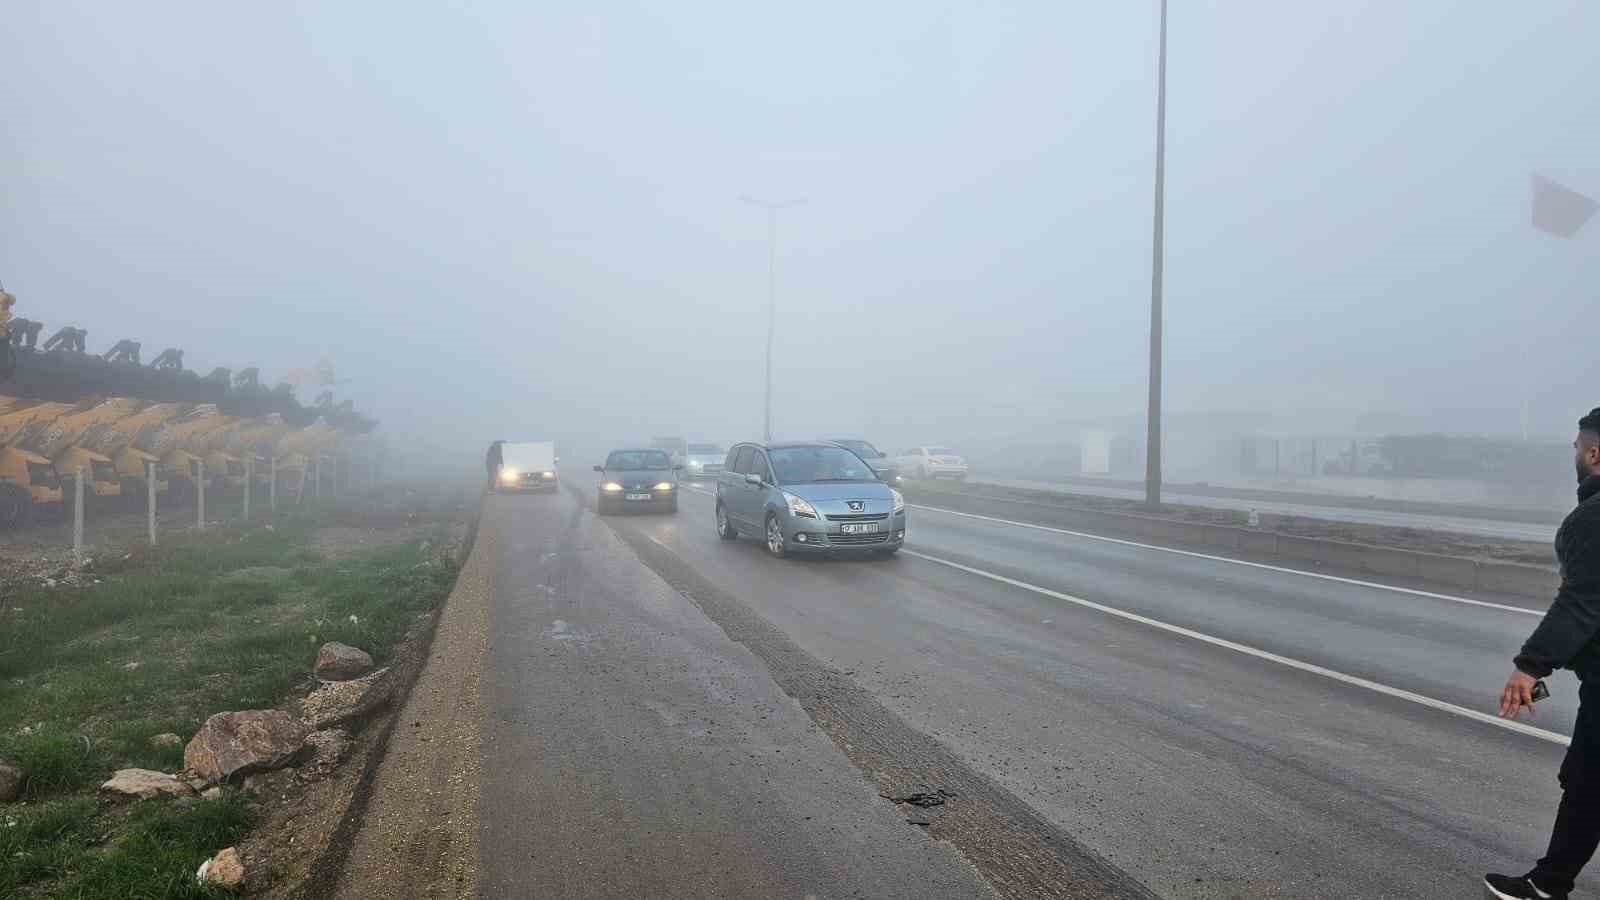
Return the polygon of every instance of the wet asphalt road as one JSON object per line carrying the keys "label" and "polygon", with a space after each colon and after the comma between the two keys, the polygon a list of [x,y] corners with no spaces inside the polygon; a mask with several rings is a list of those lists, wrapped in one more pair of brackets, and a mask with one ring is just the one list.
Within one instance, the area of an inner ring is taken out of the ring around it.
{"label": "wet asphalt road", "polygon": [[[1559,744],[1125,619],[1017,585],[1022,582],[1460,707],[1488,710],[1514,650],[1537,616],[963,518],[913,507],[907,554],[891,560],[773,560],[752,540],[724,544],[712,533],[712,498],[691,488],[678,515],[608,517],[603,523],[664,578],[701,599],[658,624],[662,633],[731,637],[755,651],[743,683],[760,686],[765,666],[775,709],[789,695],[822,730],[799,729],[845,752],[839,759],[817,744],[830,795],[847,788],[852,764],[871,818],[877,778],[901,746],[913,772],[937,771],[989,801],[993,814],[1023,820],[1022,835],[1079,867],[1103,860],[1165,897],[1472,897],[1484,869],[1521,869],[1540,853],[1556,800]],[[506,623],[493,649],[503,728],[514,730],[530,683],[551,677],[518,668],[566,652],[548,611],[509,599],[543,584],[541,571],[506,563],[498,601]],[[1013,871],[955,824],[933,823],[987,879],[1021,885],[1037,873]],[[876,757],[863,758],[852,718],[835,708],[877,708],[901,730]],[[786,677],[790,659],[802,657],[853,694],[843,705],[806,700],[809,684]],[[517,743],[487,744],[485,770],[545,758],[530,723]],[[1576,684],[1560,677],[1536,724],[1555,733],[1569,733]],[[569,740],[567,761],[587,758],[602,772],[630,763],[608,757],[604,736],[578,731]],[[601,569],[588,577],[580,603],[603,620],[620,601]],[[759,623],[794,648],[776,656],[748,636],[747,620]],[[703,654],[692,642],[657,640],[652,652],[663,660]],[[573,522],[595,522],[569,498],[505,498],[562,504]],[[664,701],[672,711],[703,689],[691,681]],[[650,671],[646,661],[617,658],[615,672]],[[655,761],[665,775],[682,761],[670,755]],[[574,781],[554,767],[544,787]],[[501,525],[517,531],[532,505]]]}

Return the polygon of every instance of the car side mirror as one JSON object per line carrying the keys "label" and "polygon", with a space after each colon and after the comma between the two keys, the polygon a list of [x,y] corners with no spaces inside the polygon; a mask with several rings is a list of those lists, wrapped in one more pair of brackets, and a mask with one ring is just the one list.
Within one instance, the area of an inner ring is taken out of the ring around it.
{"label": "car side mirror", "polygon": [[745,483],[755,486],[759,486],[763,484],[761,476],[754,474],[745,474]]}
{"label": "car side mirror", "polygon": [[595,465],[592,467],[593,471],[602,473],[605,471],[604,466],[600,465]]}

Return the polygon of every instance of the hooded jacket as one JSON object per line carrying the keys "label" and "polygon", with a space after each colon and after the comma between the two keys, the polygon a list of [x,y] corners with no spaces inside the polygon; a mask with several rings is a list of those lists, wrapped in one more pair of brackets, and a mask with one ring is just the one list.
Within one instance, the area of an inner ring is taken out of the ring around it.
{"label": "hooded jacket", "polygon": [[1600,642],[1595,638],[1600,631],[1600,475],[1592,475],[1581,481],[1578,492],[1579,504],[1566,518],[1556,533],[1555,549],[1560,567],[1561,581],[1557,596],[1541,622],[1522,647],[1514,662],[1518,669],[1540,679],[1558,668],[1571,668],[1585,681],[1591,673],[1600,673]]}

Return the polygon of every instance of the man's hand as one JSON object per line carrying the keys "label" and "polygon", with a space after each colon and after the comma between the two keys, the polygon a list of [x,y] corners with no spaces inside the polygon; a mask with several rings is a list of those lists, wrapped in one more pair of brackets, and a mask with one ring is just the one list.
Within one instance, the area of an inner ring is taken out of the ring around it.
{"label": "man's hand", "polygon": [[1534,702],[1532,694],[1536,679],[1527,673],[1514,669],[1503,688],[1500,700],[1499,716],[1506,718],[1516,718],[1521,709],[1526,708],[1530,715],[1534,715]]}

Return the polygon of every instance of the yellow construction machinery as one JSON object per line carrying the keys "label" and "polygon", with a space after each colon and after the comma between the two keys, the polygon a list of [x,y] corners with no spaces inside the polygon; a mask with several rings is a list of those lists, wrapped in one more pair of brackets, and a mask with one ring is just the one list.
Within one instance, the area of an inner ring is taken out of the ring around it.
{"label": "yellow construction machinery", "polygon": [[13,316],[14,296],[0,288],[0,529],[25,523],[38,508],[61,507],[73,475],[82,470],[86,494],[104,500],[121,496],[134,503],[146,496],[151,463],[156,464],[156,489],[168,506],[189,499],[203,470],[214,488],[241,489],[250,468],[264,485],[276,461],[281,483],[299,492],[318,455],[329,453],[344,437],[368,434],[377,424],[325,394],[312,406],[302,406],[294,396],[295,386],[329,386],[337,383],[326,360],[311,370],[296,370],[273,390],[261,385],[258,369],[217,369],[204,377],[183,368],[183,351],[171,347],[144,365],[139,341],[122,339],[100,356],[86,351],[87,330],[63,326],[40,343],[42,323]]}
{"label": "yellow construction machinery", "polygon": [[63,501],[62,481],[52,461],[41,454],[25,449],[23,445],[46,428],[50,422],[70,409],[70,405],[6,398],[0,401],[0,527],[27,524],[39,507],[60,507]]}

